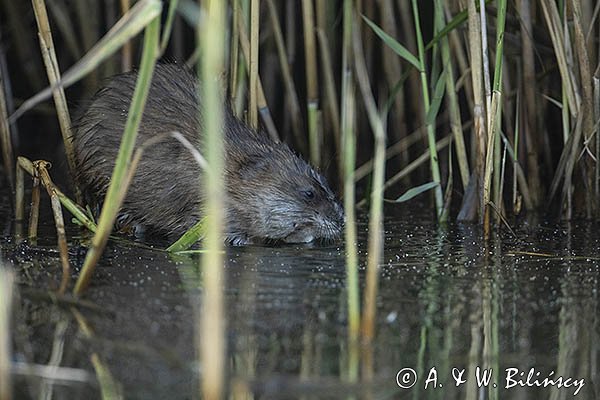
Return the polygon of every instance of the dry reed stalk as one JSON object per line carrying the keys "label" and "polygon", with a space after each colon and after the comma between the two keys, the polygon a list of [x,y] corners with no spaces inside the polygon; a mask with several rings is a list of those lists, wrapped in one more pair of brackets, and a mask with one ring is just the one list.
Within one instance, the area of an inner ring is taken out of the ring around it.
{"label": "dry reed stalk", "polygon": [[[85,227],[93,233],[96,229],[96,225],[88,216],[85,210],[67,197],[52,181],[48,174],[43,181],[45,187],[50,189],[57,197],[65,208]],[[33,162],[24,157],[20,156],[17,159],[17,169],[16,210],[16,221],[22,221],[24,216],[24,173],[29,174],[32,178],[36,176],[36,169]]]}
{"label": "dry reed stalk", "polygon": [[[595,135],[596,141],[596,152],[595,157],[597,161],[595,171],[595,183],[594,188],[596,196],[600,198],[600,129],[598,126],[598,121],[600,121],[600,63],[595,72],[593,80],[594,82],[594,120],[597,121],[595,125],[596,129]],[[600,3],[597,4],[600,6]]]}
{"label": "dry reed stalk", "polygon": [[[316,32],[319,44],[319,52],[321,64],[321,79],[324,83],[323,95],[325,107],[324,113],[325,119],[328,123],[327,128],[327,132],[332,132],[334,141],[334,150],[332,149],[329,153],[339,153],[340,147],[340,118],[339,105],[336,89],[336,82],[333,68],[332,51],[331,53],[332,41],[336,38],[329,35],[330,27],[333,23],[329,21],[330,9],[326,6],[334,4],[328,0],[316,0],[317,8],[317,28]],[[321,133],[325,130],[321,128]]]}
{"label": "dry reed stalk", "polygon": [[317,32],[317,36],[319,40],[319,45],[323,77],[322,80],[325,86],[325,97],[324,101],[326,105],[326,114],[331,125],[335,148],[336,149],[340,149],[340,117],[338,103],[338,98],[336,93],[335,80],[333,69],[333,64],[331,58],[331,51],[325,31],[319,29]]}
{"label": "dry reed stalk", "polygon": [[50,12],[52,15],[53,19],[62,35],[61,38],[64,41],[66,49],[70,52],[73,59],[77,60],[82,56],[83,52],[77,39],[78,37],[75,32],[71,17],[67,8],[67,6],[64,2],[56,0],[47,0]]}
{"label": "dry reed stalk", "polygon": [[[259,25],[260,9],[258,0],[251,0],[250,13],[250,33],[248,65],[249,65],[249,96],[248,117],[250,125],[254,128],[258,128],[258,91],[259,69]],[[243,22],[239,18],[238,22]]]}
{"label": "dry reed stalk", "polygon": [[317,59],[315,38],[314,9],[312,0],[302,0],[302,14],[303,22],[304,42],[307,102],[309,145],[310,160],[313,165],[319,167],[321,163],[321,151],[322,139],[318,127],[319,99],[317,65]]}
{"label": "dry reed stalk", "polygon": [[94,70],[105,60],[109,57],[116,51],[128,40],[139,33],[152,19],[159,12],[161,3],[159,0],[141,0],[136,3],[132,9],[115,24],[77,63],[69,68],[63,75],[59,85],[58,83],[48,86],[23,102],[20,106],[9,118],[9,123],[13,123],[25,113],[43,101],[51,97],[52,95],[59,87],[66,88],[78,81]]}
{"label": "dry reed stalk", "polygon": [[[100,15],[99,10],[100,2],[95,0],[79,0],[71,7],[73,7],[79,21],[86,21],[79,24],[80,30],[79,34],[82,40],[82,46],[85,51],[90,50],[95,44],[99,37],[99,24],[100,18],[94,17]],[[86,91],[93,93],[98,86],[98,70],[93,70],[84,78],[83,83],[86,88]]]}
{"label": "dry reed stalk", "polygon": [[525,129],[524,136],[527,147],[527,155],[528,177],[533,204],[537,207],[542,197],[542,188],[538,163],[539,157],[538,151],[539,147],[537,121],[538,110],[536,98],[537,88],[535,69],[535,59],[533,34],[533,26],[531,14],[532,5],[530,0],[519,0],[518,5],[519,13],[521,20],[520,29],[521,47],[522,45],[521,63],[523,70],[522,89],[524,96],[523,110]]}
{"label": "dry reed stalk", "polygon": [[14,154],[11,137],[11,130],[8,121],[8,113],[5,95],[5,82],[8,83],[4,77],[2,68],[0,68],[0,144],[2,155],[4,169],[9,185],[11,192],[14,192],[15,188]]}
{"label": "dry reed stalk", "polygon": [[24,178],[25,180],[24,171],[17,164],[16,168],[15,179],[15,221],[20,222],[24,220],[25,206],[25,194],[24,196],[25,189]]}
{"label": "dry reed stalk", "polygon": [[518,203],[517,182],[517,169],[519,165],[519,159],[518,154],[519,146],[520,130],[519,128],[521,99],[520,90],[517,94],[517,100],[515,103],[515,109],[516,109],[514,121],[514,144],[513,165],[512,193],[512,200],[511,204],[513,209],[513,214],[517,215],[520,211],[520,207]]}
{"label": "dry reed stalk", "polygon": [[[484,90],[486,102],[486,112],[487,118],[488,125],[492,115],[490,109],[492,99],[491,84],[489,66],[487,31],[487,21],[485,4],[485,0],[479,0],[479,13],[480,23],[479,25],[481,37],[481,49],[483,73]],[[488,126],[488,133],[490,130]]]}
{"label": "dry reed stalk", "polygon": [[[130,40],[125,43],[122,48],[121,55],[121,71],[123,72],[130,71],[132,67],[133,51],[132,41]],[[124,15],[130,10],[131,4],[130,0],[120,0],[120,4],[121,14]]]}
{"label": "dry reed stalk", "polygon": [[282,74],[286,90],[286,102],[289,107],[292,130],[297,144],[303,143],[302,132],[302,124],[300,103],[290,67],[288,63],[283,34],[281,30],[281,26],[277,17],[277,11],[273,0],[267,0],[267,4],[269,11],[270,19],[273,30],[276,45]]}
{"label": "dry reed stalk", "polygon": [[581,5],[579,0],[570,0],[573,20],[575,49],[578,60],[582,100],[580,112],[583,114],[583,121],[582,128],[584,152],[583,153],[583,158],[579,161],[584,175],[585,185],[585,199],[586,215],[588,219],[598,214],[600,197],[595,196],[593,189],[595,185],[594,180],[594,164],[598,164],[599,160],[594,160],[594,141],[592,141],[594,133],[594,101],[593,94],[591,66],[584,34]]}
{"label": "dry reed stalk", "polygon": [[572,117],[576,117],[579,111],[579,107],[580,101],[575,89],[575,80],[570,65],[572,65],[567,56],[565,46],[565,32],[562,27],[558,10],[555,2],[551,0],[541,0],[540,2],[548,29],[552,42],[555,56],[557,60],[564,90],[565,90],[569,108]]}
{"label": "dry reed stalk", "polygon": [[[225,390],[224,386],[226,362],[226,326],[223,295],[224,273],[223,237],[225,214],[223,206],[225,195],[222,178],[224,167],[224,130],[225,116],[223,111],[224,95],[221,85],[218,79],[225,65],[226,9],[226,2],[212,1],[205,4],[207,17],[203,26],[197,29],[197,43],[202,49],[203,58],[200,66],[202,86],[198,95],[205,100],[201,118],[204,123],[203,131],[197,133],[205,139],[204,150],[208,167],[204,170],[205,216],[206,236],[203,242],[205,252],[201,260],[202,274],[202,303],[197,340],[202,368],[201,385],[201,398],[208,400],[216,400],[224,398]],[[250,64],[252,86],[257,92],[258,70],[258,1],[252,0],[251,29],[252,34]],[[257,124],[257,114],[253,123]],[[252,104],[256,113],[256,104]]]}
{"label": "dry reed stalk", "polygon": [[234,110],[235,110],[236,99],[238,87],[238,66],[241,61],[239,54],[239,26],[236,20],[241,17],[239,0],[231,0],[232,14],[230,50],[229,63],[230,61],[229,74],[229,101]]}
{"label": "dry reed stalk", "polygon": [[468,39],[469,45],[471,78],[473,90],[473,101],[474,105],[473,112],[474,130],[476,146],[475,164],[474,169],[479,187],[477,191],[479,195],[479,202],[478,206],[480,219],[480,223],[484,223],[484,212],[485,206],[483,202],[483,191],[482,180],[484,175],[485,159],[485,153],[487,138],[485,116],[485,106],[483,82],[483,77],[482,73],[483,69],[482,53],[481,34],[480,23],[475,5],[473,1],[468,1]]}
{"label": "dry reed stalk", "polygon": [[[119,13],[118,8],[117,2],[110,1],[105,3],[104,15],[105,21],[104,20],[105,26],[114,26],[117,22]],[[120,60],[117,55],[113,55],[104,65],[104,67],[100,74],[101,77],[107,77],[115,75],[120,72]]]}
{"label": "dry reed stalk", "polygon": [[495,169],[493,165],[495,157],[496,138],[500,136],[496,133],[499,129],[498,123],[499,121],[501,105],[501,92],[495,90],[492,96],[489,115],[490,119],[488,127],[488,133],[489,131],[486,153],[483,181],[483,192],[484,234],[486,239],[489,238],[490,229],[489,225],[490,213],[489,203],[491,202],[491,177],[492,173]]}
{"label": "dry reed stalk", "polygon": [[[7,16],[7,22],[8,30],[12,33],[13,47],[16,52],[19,64],[23,69],[28,82],[33,91],[37,91],[44,86],[41,70],[41,66],[39,63],[36,50],[31,39],[32,33],[28,28],[27,24],[23,23],[23,16],[26,12],[21,8],[26,6],[26,2],[22,1],[4,0],[0,2],[5,8],[5,12]],[[27,9],[27,13],[31,12]]]}
{"label": "dry reed stalk", "polygon": [[[35,15],[38,28],[41,51],[45,66],[50,85],[55,85],[61,78],[50,27],[44,0],[32,0]],[[79,188],[74,178],[76,175],[76,170],[74,150],[71,138],[71,121],[69,112],[63,87],[58,87],[53,90],[53,95],[62,136],[68,163],[69,170],[75,190],[76,203],[83,204],[83,199]]]}
{"label": "dry reed stalk", "polygon": [[[60,257],[62,268],[62,277],[58,292],[61,296],[65,294],[70,279],[70,267],[68,257],[68,250],[65,231],[64,219],[60,202],[57,192],[53,189],[54,185],[48,172],[48,168],[50,168],[50,163],[42,160],[33,163],[36,180],[44,186],[47,192],[50,197],[56,230]],[[39,204],[39,190],[38,188],[37,200]]]}
{"label": "dry reed stalk", "polygon": [[[407,154],[411,146],[422,139],[421,127],[412,132],[408,135],[386,149],[386,161],[396,156],[403,154]],[[373,169],[373,160],[371,159],[356,168],[354,175],[355,175],[355,182],[357,182],[369,175]]]}
{"label": "dry reed stalk", "polygon": [[[257,106],[266,128],[267,132],[274,141],[278,142],[280,138],[270,115],[263,88],[260,76],[257,76],[256,80],[257,90]],[[247,63],[249,63],[249,55],[250,51],[249,48],[250,46],[246,32],[245,24],[242,18],[238,16],[237,20],[239,27],[239,39],[243,55]]]}
{"label": "dry reed stalk", "polygon": [[37,236],[39,220],[40,191],[40,181],[37,169],[34,168],[33,182],[31,196],[31,200],[29,220],[28,233],[28,237],[30,241],[35,242]]}

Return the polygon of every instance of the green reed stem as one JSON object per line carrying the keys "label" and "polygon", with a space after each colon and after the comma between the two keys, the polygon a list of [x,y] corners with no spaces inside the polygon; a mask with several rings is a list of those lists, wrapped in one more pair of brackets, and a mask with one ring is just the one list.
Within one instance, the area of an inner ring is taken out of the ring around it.
{"label": "green reed stem", "polygon": [[[360,298],[358,280],[358,266],[356,220],[355,211],[355,187],[354,180],[356,152],[356,132],[355,123],[356,119],[355,86],[351,63],[353,57],[352,46],[353,14],[353,0],[344,0],[343,19],[342,78],[342,97],[341,122],[343,165],[344,197],[344,204],[346,219],[345,231],[347,288],[348,302],[348,334],[350,345],[358,342],[360,331]],[[348,375],[351,381],[357,379],[357,370]]]}
{"label": "green reed stem", "polygon": [[122,139],[109,186],[100,215],[97,231],[92,240],[90,248],[87,254],[79,277],[74,290],[75,295],[80,295],[89,284],[95,267],[106,244],[121,204],[121,185],[127,175],[142,115],[146,101],[154,68],[158,54],[158,46],[160,22],[160,17],[155,17],[147,26],[145,32],[142,58],[138,76]]}
{"label": "green reed stem", "polygon": [[179,0],[170,0],[169,5],[167,17],[164,26],[162,30],[162,35],[160,47],[160,55],[163,55],[169,42],[172,32],[172,27],[175,14]]}
{"label": "green reed stem", "polygon": [[376,299],[378,290],[379,264],[383,251],[383,187],[385,175],[385,164],[386,136],[382,118],[379,114],[370,86],[359,30],[353,29],[353,45],[356,74],[358,82],[375,140],[374,168],[373,173],[370,210],[369,217],[369,237],[367,266],[362,325],[362,338],[368,342],[373,340],[375,333]]}
{"label": "green reed stem", "polygon": [[[501,164],[501,138],[498,133],[501,129],[502,101],[499,100],[497,114],[496,125],[492,130],[492,135],[494,139],[494,203],[498,211],[496,214],[496,222],[499,223],[503,212],[502,198],[501,175],[502,171]],[[498,0],[497,4],[498,8],[496,22],[496,56],[494,74],[493,90],[499,93],[502,89],[503,61],[504,55],[503,50],[505,25],[507,5],[506,0]],[[530,117],[535,119],[535,116]]]}
{"label": "green reed stem", "polygon": [[[487,145],[485,171],[483,183],[483,202],[485,209],[485,213],[489,213],[490,191],[492,170],[498,172],[498,178],[494,178],[499,186],[500,160],[500,155],[499,148],[500,136],[498,136],[501,107],[501,94],[503,59],[503,51],[504,33],[506,13],[506,0],[498,0],[497,28],[496,45],[496,54],[492,98],[488,114],[489,118],[488,125],[488,141]],[[498,192],[496,201],[499,201],[500,195]],[[495,202],[499,210],[501,205]]]}
{"label": "green reed stem", "polygon": [[[224,258],[222,250],[225,214],[223,207],[225,194],[222,180],[224,165],[224,141],[223,134],[224,116],[223,112],[224,96],[219,78],[225,62],[226,34],[225,22],[226,2],[212,1],[206,4],[207,17],[203,26],[198,28],[198,43],[201,47],[203,56],[200,64],[202,83],[200,96],[204,101],[201,119],[204,123],[203,131],[198,133],[204,138],[204,152],[208,165],[204,173],[204,184],[206,219],[206,235],[204,246],[206,252],[202,258],[203,281],[202,306],[197,340],[202,368],[201,387],[202,398],[209,400],[222,399],[224,394],[224,382],[226,337],[223,292],[223,270]],[[255,88],[258,80],[258,9],[253,9],[252,13],[251,30],[253,34],[254,60],[250,62]],[[252,7],[257,8],[258,2],[253,1]]]}
{"label": "green reed stem", "polygon": [[[426,123],[427,134],[430,156],[430,167],[433,181],[439,184],[434,190],[436,210],[436,216],[440,222],[447,220],[447,213],[444,209],[444,206],[438,158],[435,135],[435,127],[434,123]],[[417,0],[412,0],[412,4],[415,27],[417,41],[418,53],[419,69],[421,77],[421,85],[425,114],[429,114],[430,104],[429,91],[425,61],[424,46],[420,23],[419,11],[418,7]]]}

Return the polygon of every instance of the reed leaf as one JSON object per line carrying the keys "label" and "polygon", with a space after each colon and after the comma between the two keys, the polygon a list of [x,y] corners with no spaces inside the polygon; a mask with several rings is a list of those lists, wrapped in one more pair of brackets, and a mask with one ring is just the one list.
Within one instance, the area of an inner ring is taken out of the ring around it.
{"label": "reed leaf", "polygon": [[189,249],[193,245],[206,236],[206,228],[205,217],[199,221],[191,228],[182,235],[179,239],[169,246],[166,250],[168,252],[173,252],[177,253]]}
{"label": "reed leaf", "polygon": [[395,203],[401,203],[406,202],[412,199],[420,194],[439,186],[439,183],[434,182],[430,182],[425,184],[415,187],[409,189],[402,195],[393,201]]}
{"label": "reed leaf", "polygon": [[411,64],[419,71],[421,71],[422,66],[417,58],[405,47],[385,32],[373,22],[363,15],[362,18],[381,39],[388,46],[398,55],[405,60]]}
{"label": "reed leaf", "polygon": [[430,106],[425,119],[425,123],[428,125],[432,125],[435,124],[442,101],[443,100],[446,87],[447,75],[446,69],[443,71],[436,82],[434,92]]}

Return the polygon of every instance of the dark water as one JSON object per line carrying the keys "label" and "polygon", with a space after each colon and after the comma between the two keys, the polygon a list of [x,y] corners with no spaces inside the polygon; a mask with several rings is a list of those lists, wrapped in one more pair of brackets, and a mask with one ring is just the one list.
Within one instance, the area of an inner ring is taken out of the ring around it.
{"label": "dark water", "polygon": [[[440,228],[426,211],[404,209],[385,219],[385,250],[380,270],[376,338],[372,346],[362,346],[354,359],[347,340],[344,247],[297,246],[228,248],[226,257],[227,369],[230,398],[265,398],[469,399],[508,398],[512,399],[571,398],[600,399],[598,295],[600,224],[590,222],[550,224],[534,220],[515,222],[516,238],[504,228],[485,245],[476,226],[453,224]],[[199,365],[195,352],[196,311],[200,289],[197,256],[173,257],[159,251],[112,241],[95,273],[93,284],[77,307],[48,297],[48,289],[56,287],[61,272],[52,227],[47,225],[37,246],[15,239],[13,223],[7,222],[0,245],[3,262],[17,271],[18,295],[13,312],[13,374],[16,398],[41,398],[52,392],[54,399],[86,399],[101,398],[98,369],[104,367],[119,384],[125,399],[198,399],[198,374],[211,365]],[[29,365],[57,365],[67,379],[51,381],[25,369]],[[72,232],[70,262],[78,272],[86,251]],[[364,283],[367,225],[363,219],[358,226],[360,238],[361,283]],[[364,376],[372,374],[371,382],[348,383],[349,366],[357,367]],[[400,388],[396,378],[410,380],[413,373],[419,378],[412,388]],[[492,380],[478,386],[476,378],[492,369]],[[553,386],[539,387],[549,377],[555,380]],[[3,219],[8,220],[9,210],[3,209]]]}

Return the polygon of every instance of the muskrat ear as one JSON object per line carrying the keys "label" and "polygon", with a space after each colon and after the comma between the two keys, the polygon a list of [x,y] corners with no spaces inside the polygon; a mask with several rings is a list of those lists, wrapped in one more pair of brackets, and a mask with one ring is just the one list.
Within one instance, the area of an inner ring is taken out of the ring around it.
{"label": "muskrat ear", "polygon": [[267,165],[268,161],[266,157],[257,155],[251,155],[253,154],[247,156],[244,160],[240,162],[239,169],[239,173],[241,178],[245,180],[247,179],[251,179],[262,172],[267,171]]}

